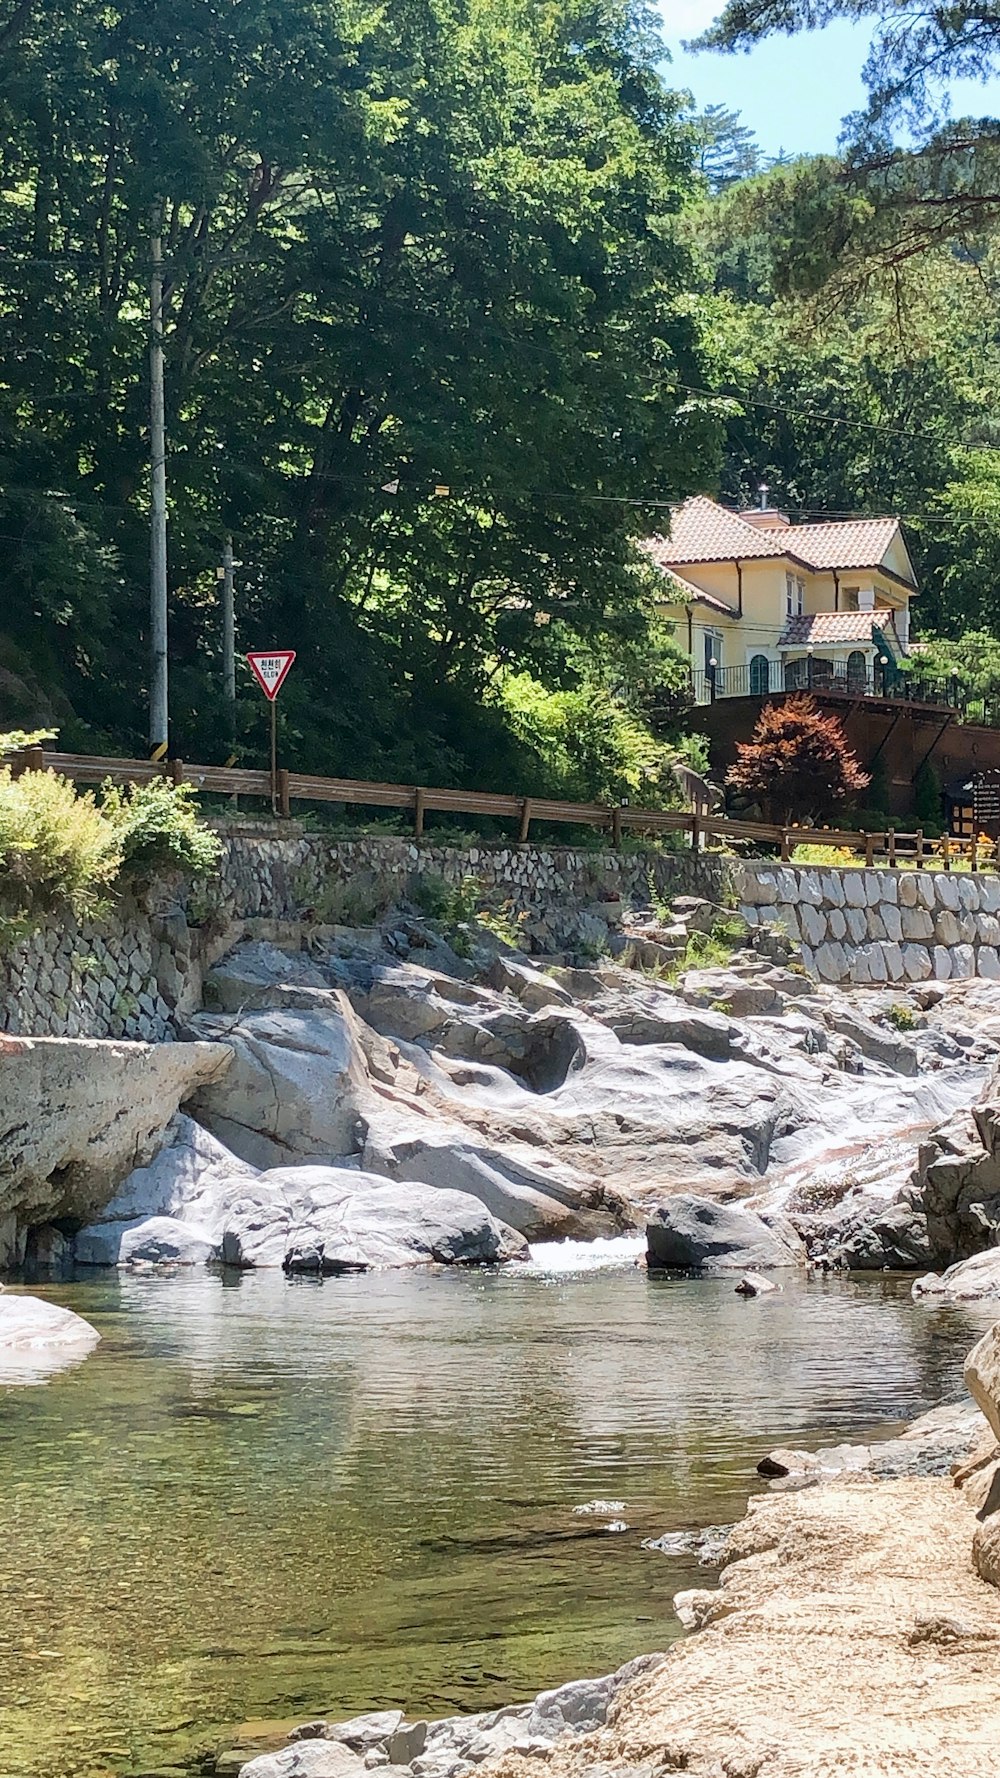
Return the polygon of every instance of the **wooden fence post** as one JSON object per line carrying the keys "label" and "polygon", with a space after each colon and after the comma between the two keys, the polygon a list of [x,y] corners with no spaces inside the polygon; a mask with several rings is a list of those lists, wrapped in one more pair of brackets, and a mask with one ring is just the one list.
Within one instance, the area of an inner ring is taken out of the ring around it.
{"label": "wooden fence post", "polygon": [[37,745],[21,749],[10,756],[9,763],[12,777],[16,778],[29,771],[41,771],[45,770],[44,754],[41,746]]}
{"label": "wooden fence post", "polygon": [[532,803],[530,798],[524,797],[522,804],[518,837],[519,844],[523,844],[528,841],[530,828]]}
{"label": "wooden fence post", "polygon": [[424,829],[425,805],[425,788],[417,786],[414,791],[414,832],[416,837],[422,837]]}
{"label": "wooden fence post", "polygon": [[782,862],[786,863],[790,861],[790,837],[788,828],[783,828],[781,835],[781,847],[780,854]]}
{"label": "wooden fence post", "polygon": [[182,761],[178,759],[171,759],[168,763],[167,768],[170,781],[176,786],[183,784],[184,780],[184,766]]}
{"label": "wooden fence post", "polygon": [[979,866],[978,837],[974,830],[970,842],[970,869],[972,873],[977,873]]}
{"label": "wooden fence post", "polygon": [[620,850],[622,834],[621,812],[620,807],[616,806],[611,810],[612,824],[612,842],[614,850]]}
{"label": "wooden fence post", "polygon": [[866,868],[871,868],[874,863],[874,835],[869,831],[865,836],[865,864]]}
{"label": "wooden fence post", "polygon": [[280,817],[289,818],[291,812],[290,805],[290,775],[288,770],[280,767],[277,774],[278,800],[278,810]]}
{"label": "wooden fence post", "polygon": [[924,864],[924,835],[922,829],[917,829],[915,836],[915,856],[917,869],[923,868]]}
{"label": "wooden fence post", "polygon": [[896,844],[896,832],[894,828],[888,831],[888,862],[891,869],[897,869]]}
{"label": "wooden fence post", "polygon": [[951,868],[951,843],[949,835],[946,834],[942,836],[941,845],[941,854],[943,862],[943,867],[946,872],[949,872]]}

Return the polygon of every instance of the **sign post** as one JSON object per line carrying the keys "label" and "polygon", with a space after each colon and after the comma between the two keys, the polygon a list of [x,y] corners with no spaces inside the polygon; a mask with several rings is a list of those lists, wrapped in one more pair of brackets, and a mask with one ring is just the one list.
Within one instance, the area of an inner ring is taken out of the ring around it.
{"label": "sign post", "polygon": [[268,652],[260,651],[247,653],[246,658],[255,677],[270,705],[270,777],[272,812],[277,815],[277,758],[276,735],[276,701],[279,692],[296,657],[295,650],[275,650]]}

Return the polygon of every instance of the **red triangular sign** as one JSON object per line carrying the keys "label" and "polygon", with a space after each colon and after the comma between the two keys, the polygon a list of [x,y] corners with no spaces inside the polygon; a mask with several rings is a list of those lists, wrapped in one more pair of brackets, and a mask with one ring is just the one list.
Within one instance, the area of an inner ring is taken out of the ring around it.
{"label": "red triangular sign", "polygon": [[261,651],[248,653],[246,658],[262,690],[270,702],[275,700],[296,657],[296,650],[277,650],[268,652]]}

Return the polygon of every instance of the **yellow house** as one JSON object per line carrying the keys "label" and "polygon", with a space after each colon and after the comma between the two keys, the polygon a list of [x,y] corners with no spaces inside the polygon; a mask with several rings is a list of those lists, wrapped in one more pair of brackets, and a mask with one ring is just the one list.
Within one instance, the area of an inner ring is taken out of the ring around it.
{"label": "yellow house", "polygon": [[675,623],[677,641],[690,657],[694,690],[699,703],[722,697],[814,688],[879,695],[895,682],[909,642],[909,602],[919,589],[898,519],[890,517],[795,525],[784,512],[764,506],[736,511],[697,495],[673,510],[669,536],[651,536],[641,547],[664,577],[663,614]]}

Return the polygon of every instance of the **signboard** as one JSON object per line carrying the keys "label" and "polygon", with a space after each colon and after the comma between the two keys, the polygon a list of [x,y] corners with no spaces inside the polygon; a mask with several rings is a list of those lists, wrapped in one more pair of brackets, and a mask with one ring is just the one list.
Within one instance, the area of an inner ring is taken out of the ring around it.
{"label": "signboard", "polygon": [[264,694],[270,702],[274,702],[296,657],[296,650],[276,650],[268,652],[261,651],[248,653],[246,658]]}

